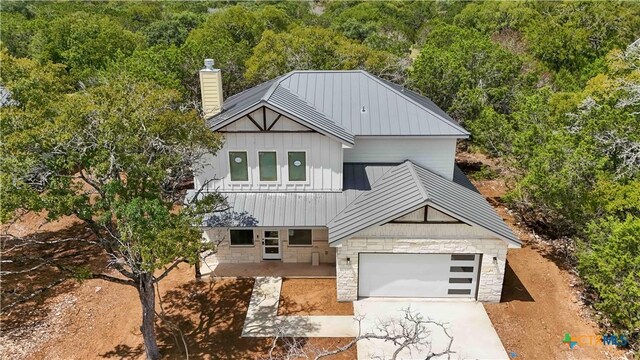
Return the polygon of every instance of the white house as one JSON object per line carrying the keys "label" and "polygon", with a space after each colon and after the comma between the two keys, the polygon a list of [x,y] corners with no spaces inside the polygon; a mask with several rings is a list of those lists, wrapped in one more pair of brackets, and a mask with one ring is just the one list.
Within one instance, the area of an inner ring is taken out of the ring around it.
{"label": "white house", "polygon": [[206,240],[218,242],[216,254],[206,259],[207,264],[274,261],[312,264],[312,259],[336,265],[338,301],[352,301],[362,297],[397,297],[470,298],[494,303],[500,300],[507,248],[521,246],[517,238],[454,163],[457,140],[470,135],[429,99],[363,71],[294,71],[256,86],[222,101],[222,77],[211,61],[206,61],[200,74],[203,105],[210,129],[224,134],[225,144],[218,153],[207,158],[195,174],[195,188],[222,192],[232,209],[226,213],[211,215],[203,232]]}

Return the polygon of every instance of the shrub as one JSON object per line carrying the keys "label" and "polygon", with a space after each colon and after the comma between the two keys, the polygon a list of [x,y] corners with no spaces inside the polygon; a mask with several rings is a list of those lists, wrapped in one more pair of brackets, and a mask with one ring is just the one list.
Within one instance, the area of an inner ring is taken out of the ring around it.
{"label": "shrub", "polygon": [[578,252],[578,269],[582,277],[591,288],[595,291],[596,295],[594,306],[607,319],[614,331],[623,333],[632,339],[636,339],[640,330],[640,218],[630,215],[623,221],[611,217],[602,221],[594,221],[588,226],[586,232],[589,242],[582,242]]}

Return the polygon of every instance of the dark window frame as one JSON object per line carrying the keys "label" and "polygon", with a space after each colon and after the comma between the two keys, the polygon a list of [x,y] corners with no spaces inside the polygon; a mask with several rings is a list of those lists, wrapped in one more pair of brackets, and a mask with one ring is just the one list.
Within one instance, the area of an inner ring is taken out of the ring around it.
{"label": "dark window frame", "polygon": [[[287,230],[288,240],[287,239],[288,243],[289,246],[298,247],[309,247],[313,246],[313,231],[312,229],[300,228],[291,228]],[[296,231],[308,231],[309,233],[309,243],[307,244],[292,244],[291,241],[291,236],[290,231],[292,231],[293,229],[294,233]]]}
{"label": "dark window frame", "polygon": [[[254,247],[255,245],[254,234],[253,229],[229,229],[229,243],[231,247]],[[234,232],[251,232],[251,243],[239,243],[234,244],[233,241],[233,236]]]}

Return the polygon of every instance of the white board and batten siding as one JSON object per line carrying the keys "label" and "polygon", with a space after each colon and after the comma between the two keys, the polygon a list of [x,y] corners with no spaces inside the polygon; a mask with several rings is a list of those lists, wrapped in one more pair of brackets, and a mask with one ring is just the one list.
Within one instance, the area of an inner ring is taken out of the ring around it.
{"label": "white board and batten siding", "polygon": [[[297,191],[342,191],[342,173],[343,155],[341,143],[329,137],[309,130],[291,119],[281,116],[269,131],[255,132],[259,130],[247,117],[243,118],[221,129],[224,133],[224,145],[215,156],[206,156],[200,169],[196,169],[195,188],[197,189],[209,179],[217,179],[209,183],[208,190],[250,192]],[[306,151],[307,180],[303,182],[288,182],[288,151]],[[261,182],[259,176],[258,151],[275,151],[277,155],[278,179],[273,182]],[[247,151],[247,156],[249,181],[231,181],[229,166],[229,151]],[[264,126],[262,109],[258,109],[250,115],[259,125]],[[279,114],[267,109],[267,129]]]}
{"label": "white board and batten siding", "polygon": [[344,161],[351,163],[398,163],[409,160],[438,174],[452,181],[455,161],[456,145],[456,138],[435,138],[431,137],[417,138],[406,138],[396,137],[384,139],[377,139],[356,137],[354,148],[344,149]]}

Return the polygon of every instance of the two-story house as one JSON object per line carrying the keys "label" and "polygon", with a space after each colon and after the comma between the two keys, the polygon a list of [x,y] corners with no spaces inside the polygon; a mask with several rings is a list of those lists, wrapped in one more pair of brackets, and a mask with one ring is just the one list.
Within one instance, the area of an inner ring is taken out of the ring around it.
{"label": "two-story house", "polygon": [[456,140],[467,138],[470,134],[427,98],[363,71],[294,71],[256,86],[222,101],[222,73],[208,60],[200,74],[203,107],[210,129],[224,134],[224,146],[217,154],[209,156],[195,174],[195,187],[220,192],[227,198],[231,210],[210,216],[204,229],[204,239],[218,243],[216,253],[205,260],[209,267],[222,263],[277,261],[311,264],[315,261],[335,264],[338,301],[352,301],[362,297],[396,297],[471,298],[495,303],[500,299],[508,247],[519,247],[521,243],[455,164]]}

